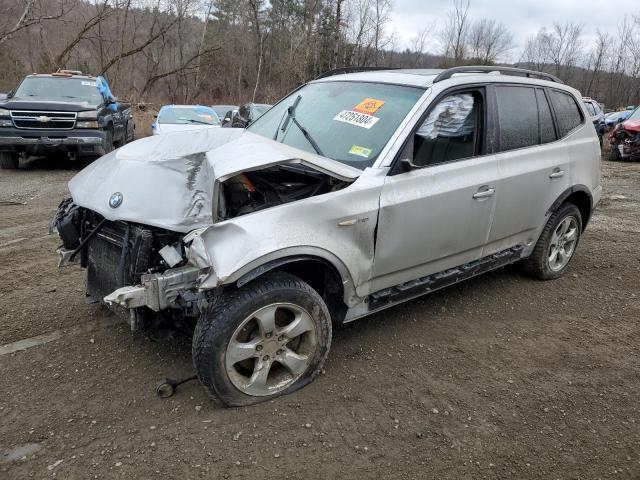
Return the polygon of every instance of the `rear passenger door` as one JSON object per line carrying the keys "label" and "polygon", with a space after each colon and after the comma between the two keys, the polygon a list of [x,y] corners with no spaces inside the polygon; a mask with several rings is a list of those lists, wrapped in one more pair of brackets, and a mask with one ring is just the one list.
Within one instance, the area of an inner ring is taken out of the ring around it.
{"label": "rear passenger door", "polygon": [[547,89],[520,85],[495,85],[493,90],[495,97],[495,117],[498,125],[497,156],[501,179],[496,198],[496,207],[491,230],[484,255],[488,255],[516,245],[530,245],[536,241],[540,228],[545,222],[548,208],[570,185],[570,162],[566,145],[561,139],[563,133],[553,120],[550,93]]}

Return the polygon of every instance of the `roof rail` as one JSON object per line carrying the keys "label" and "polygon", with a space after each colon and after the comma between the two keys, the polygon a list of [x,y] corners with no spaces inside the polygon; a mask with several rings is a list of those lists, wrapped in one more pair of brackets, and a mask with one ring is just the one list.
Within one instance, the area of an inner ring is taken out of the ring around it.
{"label": "roof rail", "polygon": [[486,73],[499,72],[500,74],[518,76],[524,76],[529,78],[534,77],[558,83],[564,83],[560,79],[553,75],[547,73],[513,67],[491,66],[460,66],[447,69],[437,75],[433,82],[434,83],[449,79],[455,74],[464,73]]}
{"label": "roof rail", "polygon": [[342,67],[333,69],[320,74],[314,79],[316,80],[332,76],[343,74],[364,72],[371,71],[396,70],[398,68],[390,67],[364,67],[353,66],[349,67]]}

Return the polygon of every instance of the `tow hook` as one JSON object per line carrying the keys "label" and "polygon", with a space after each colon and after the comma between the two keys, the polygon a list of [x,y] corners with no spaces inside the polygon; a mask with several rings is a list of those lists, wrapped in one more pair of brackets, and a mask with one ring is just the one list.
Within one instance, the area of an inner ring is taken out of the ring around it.
{"label": "tow hook", "polygon": [[172,396],[177,388],[179,386],[190,381],[196,380],[197,376],[196,375],[183,379],[177,380],[166,378],[157,384],[156,389],[156,395],[160,398],[168,398]]}

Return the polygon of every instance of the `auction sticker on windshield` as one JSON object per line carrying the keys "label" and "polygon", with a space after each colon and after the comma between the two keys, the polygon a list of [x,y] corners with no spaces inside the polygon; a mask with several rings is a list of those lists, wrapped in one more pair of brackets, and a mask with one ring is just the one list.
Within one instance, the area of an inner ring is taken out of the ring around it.
{"label": "auction sticker on windshield", "polygon": [[379,120],[379,118],[370,115],[348,110],[343,110],[337,114],[334,118],[334,120],[346,123],[367,129],[369,129],[375,125]]}
{"label": "auction sticker on windshield", "polygon": [[384,105],[384,101],[372,98],[367,98],[354,107],[353,111],[369,115],[373,115],[375,113]]}

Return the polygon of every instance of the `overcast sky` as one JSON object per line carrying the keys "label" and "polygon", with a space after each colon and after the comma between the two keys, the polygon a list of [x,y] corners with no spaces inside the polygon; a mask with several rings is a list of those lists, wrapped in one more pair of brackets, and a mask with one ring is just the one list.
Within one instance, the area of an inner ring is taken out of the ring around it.
{"label": "overcast sky", "polygon": [[[493,18],[506,24],[513,34],[516,48],[512,55],[516,61],[527,37],[535,33],[543,26],[551,26],[555,20],[563,23],[568,20],[583,24],[584,41],[589,41],[594,38],[597,29],[615,32],[617,24],[625,13],[631,20],[633,14],[640,15],[640,0],[617,0],[613,1],[593,0],[471,0],[470,15],[472,19]],[[391,28],[395,30],[399,38],[398,48],[409,47],[416,32],[434,24],[436,29],[452,5],[452,0],[394,0]]]}

